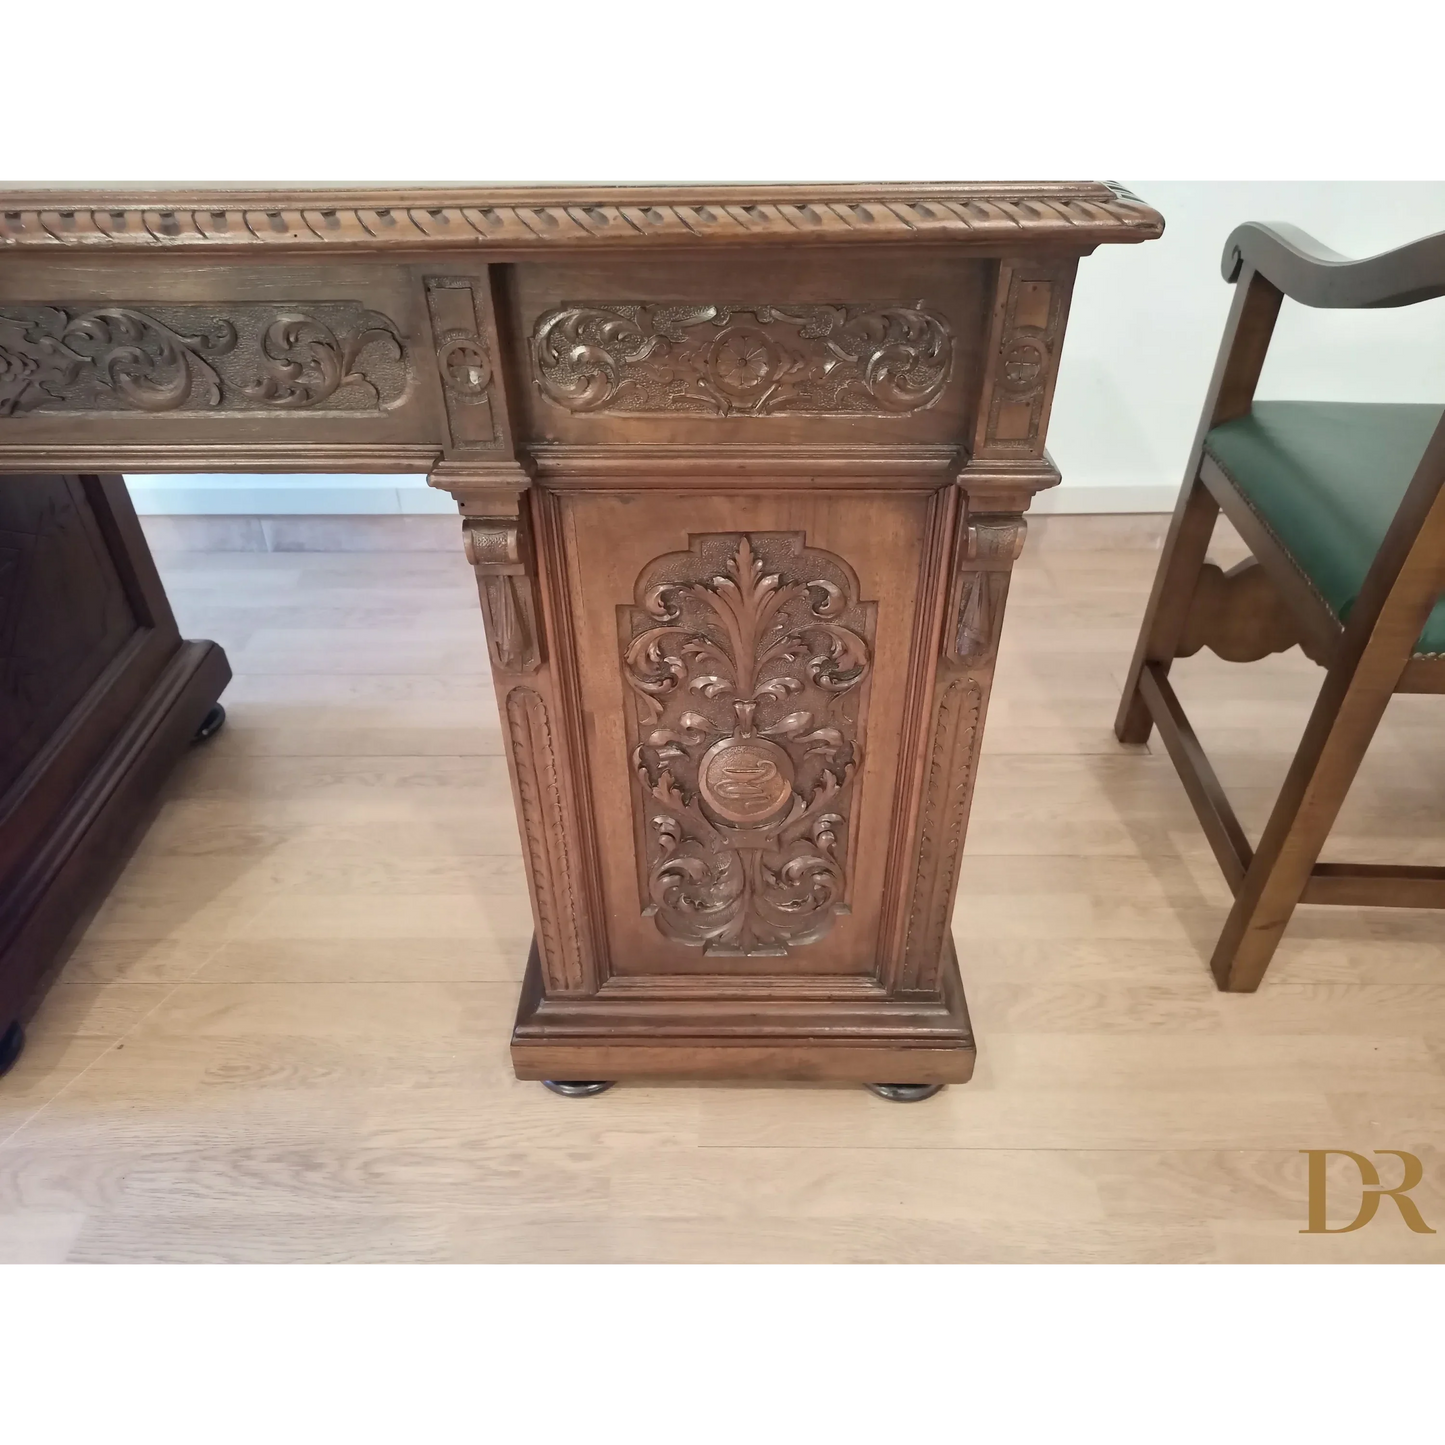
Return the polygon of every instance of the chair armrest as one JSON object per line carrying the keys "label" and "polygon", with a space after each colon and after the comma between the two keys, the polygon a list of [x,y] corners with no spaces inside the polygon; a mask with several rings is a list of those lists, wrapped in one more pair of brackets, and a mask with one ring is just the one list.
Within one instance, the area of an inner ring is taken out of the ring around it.
{"label": "chair armrest", "polygon": [[1241,224],[1227,240],[1221,267],[1226,280],[1234,282],[1247,264],[1289,298],[1311,307],[1361,309],[1405,306],[1445,294],[1445,231],[1370,258],[1352,259],[1333,252],[1293,225],[1252,223]]}

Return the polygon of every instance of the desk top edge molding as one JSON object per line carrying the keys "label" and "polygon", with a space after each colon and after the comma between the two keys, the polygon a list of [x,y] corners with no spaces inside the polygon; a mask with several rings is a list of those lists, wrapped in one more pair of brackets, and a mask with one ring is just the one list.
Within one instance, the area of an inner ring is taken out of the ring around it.
{"label": "desk top edge molding", "polygon": [[617,187],[451,188],[38,188],[0,192],[0,251],[150,251],[190,248],[217,251],[325,250],[369,253],[447,250],[546,251],[601,244],[622,249],[712,245],[936,243],[994,246],[1014,240],[1086,251],[1101,243],[1142,242],[1163,234],[1161,215],[1117,184],[1094,182],[822,184]]}

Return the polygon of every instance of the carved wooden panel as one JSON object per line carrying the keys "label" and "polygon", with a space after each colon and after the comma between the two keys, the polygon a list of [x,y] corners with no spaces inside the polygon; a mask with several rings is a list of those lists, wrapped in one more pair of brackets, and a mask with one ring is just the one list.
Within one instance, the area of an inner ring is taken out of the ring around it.
{"label": "carved wooden panel", "polygon": [[953,335],[944,317],[918,303],[814,304],[592,302],[566,304],[540,315],[534,327],[531,347],[535,382],[545,399],[572,412],[683,413],[718,416],[870,414],[903,416],[929,407],[942,395],[953,366]]}
{"label": "carved wooden panel", "polygon": [[0,793],[6,788],[54,735],[60,724],[136,630],[136,622],[127,604],[114,565],[75,477],[25,477],[23,485],[0,486]]}
{"label": "carved wooden panel", "polygon": [[843,558],[807,547],[801,533],[712,533],[690,538],[690,551],[658,557],[636,580],[635,606],[619,608],[623,671],[630,691],[629,736],[640,822],[642,905],[665,936],[713,954],[777,955],[822,937],[847,905],[848,824],[862,751],[876,605],[859,600],[857,578]]}
{"label": "carved wooden panel", "polygon": [[485,319],[477,290],[486,283],[476,277],[427,277],[426,288],[439,374],[442,381],[453,446],[461,449],[498,447],[502,440],[492,396],[494,365],[486,335]]}
{"label": "carved wooden panel", "polygon": [[33,412],[279,411],[301,409],[349,412],[389,410],[404,401],[411,381],[405,342],[395,323],[355,302],[235,303],[224,306],[0,306],[0,417]]}

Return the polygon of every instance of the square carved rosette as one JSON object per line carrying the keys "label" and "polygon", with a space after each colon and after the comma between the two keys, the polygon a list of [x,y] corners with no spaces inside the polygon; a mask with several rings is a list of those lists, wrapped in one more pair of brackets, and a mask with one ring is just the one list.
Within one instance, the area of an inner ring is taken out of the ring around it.
{"label": "square carved rosette", "polygon": [[951,925],[971,795],[1010,581],[1031,496],[1059,479],[1043,448],[1076,264],[1098,244],[1157,236],[1159,216],[1114,186],[1045,182],[1025,187],[812,187],[181,196],[0,198],[0,464],[419,470],[458,501],[465,553],[475,572],[534,911],[535,935],[511,1046],[520,1078],[744,1077],[928,1084],[967,1080],[975,1057],[954,940],[967,956],[967,910]]}

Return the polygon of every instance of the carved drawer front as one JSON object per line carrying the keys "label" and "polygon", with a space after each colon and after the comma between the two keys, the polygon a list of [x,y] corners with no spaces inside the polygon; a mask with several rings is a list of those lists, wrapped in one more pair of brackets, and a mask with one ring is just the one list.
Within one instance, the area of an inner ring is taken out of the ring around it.
{"label": "carved drawer front", "polygon": [[862,507],[816,492],[706,496],[673,494],[566,494],[558,497],[566,540],[597,857],[607,920],[609,971],[614,974],[853,975],[871,973],[879,963],[887,854],[899,796],[899,762],[919,577],[934,500],[931,493],[899,490]]}
{"label": "carved drawer front", "polygon": [[214,268],[147,261],[106,268],[29,262],[0,268],[0,450],[8,443],[226,443],[255,438],[258,445],[282,447],[290,440],[364,446],[370,443],[442,443],[446,436],[433,335],[421,278],[405,270],[361,265]]}
{"label": "carved drawer front", "polygon": [[852,263],[814,264],[792,253],[764,261],[736,259],[683,268],[665,262],[565,268],[525,265],[514,268],[512,298],[517,335],[526,338],[525,424],[531,440],[542,443],[650,442],[716,444],[803,441],[876,443],[955,441],[968,434],[977,387],[983,263],[918,260],[885,271]]}

